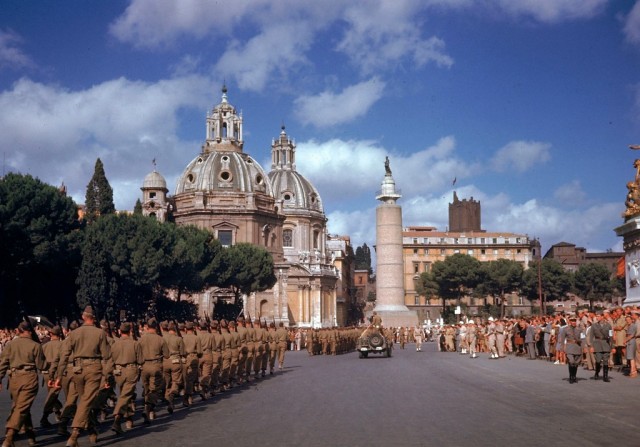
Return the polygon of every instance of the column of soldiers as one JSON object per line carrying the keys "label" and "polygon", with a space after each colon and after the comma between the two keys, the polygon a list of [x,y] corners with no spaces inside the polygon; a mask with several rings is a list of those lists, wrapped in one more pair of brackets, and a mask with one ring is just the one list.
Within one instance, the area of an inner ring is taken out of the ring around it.
{"label": "column of soldiers", "polygon": [[316,329],[308,328],[304,333],[304,343],[307,351],[310,356],[321,355],[336,355],[354,352],[357,340],[362,332],[362,330],[355,327],[333,327],[331,328],[322,328]]}
{"label": "column of soldiers", "polygon": [[181,398],[185,409],[192,405],[194,395],[199,395],[202,400],[235,386],[265,377],[267,369],[272,375],[277,367],[283,369],[288,336],[284,325],[267,324],[238,317],[238,321],[217,321],[180,324],[150,319],[137,335],[137,326],[127,322],[117,328],[107,325],[96,326],[96,316],[89,305],[82,314],[82,326],[71,321],[65,338],[63,329],[57,326],[50,330],[51,340],[42,345],[32,339],[33,327],[25,321],[16,328],[18,336],[7,344],[0,356],[0,390],[4,376],[11,376],[8,385],[13,400],[2,447],[12,447],[19,430],[24,430],[30,445],[36,445],[35,432],[31,418],[31,407],[39,388],[39,371],[46,380],[47,393],[40,422],[42,428],[52,428],[49,418],[53,413],[58,420],[57,433],[67,439],[67,446],[76,447],[81,432],[86,431],[92,444],[97,443],[99,415],[112,408],[112,431],[119,435],[132,428],[136,411],[136,386],[141,381],[143,406],[142,413],[144,424],[151,424],[161,402],[165,402],[167,414],[173,413],[176,399]]}

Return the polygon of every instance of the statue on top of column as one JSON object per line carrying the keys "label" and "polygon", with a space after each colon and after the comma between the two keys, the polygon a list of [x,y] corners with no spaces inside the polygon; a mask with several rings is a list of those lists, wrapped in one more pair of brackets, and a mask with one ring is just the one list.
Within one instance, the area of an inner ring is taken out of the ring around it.
{"label": "statue on top of column", "polygon": [[[621,216],[627,219],[635,216],[640,215],[640,159],[636,159],[633,165],[636,169],[636,173],[634,181],[627,182],[627,187],[628,191],[625,203],[626,209]],[[636,145],[633,145],[628,147],[633,150],[639,150],[640,146]]]}
{"label": "statue on top of column", "polygon": [[392,173],[391,169],[390,168],[390,164],[388,156],[386,156],[385,161],[385,171],[386,175],[391,175]]}

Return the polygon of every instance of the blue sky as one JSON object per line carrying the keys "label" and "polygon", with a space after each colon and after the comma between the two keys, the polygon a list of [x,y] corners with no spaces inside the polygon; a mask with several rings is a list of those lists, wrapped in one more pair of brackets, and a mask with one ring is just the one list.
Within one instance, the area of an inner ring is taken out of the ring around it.
{"label": "blue sky", "polygon": [[297,144],[297,168],[319,188],[332,234],[349,234],[356,245],[375,242],[375,194],[384,175],[384,157],[389,155],[396,184],[401,187],[404,225],[431,225],[445,231],[454,188],[462,199],[472,197],[482,202],[482,227],[488,231],[521,233],[542,239],[543,251],[563,240],[595,251],[622,248],[612,229],[621,224],[627,183],[635,174],[630,144],[640,144],[640,1],[574,0],[364,0],[311,2],[295,0],[213,1],[205,0],[56,1],[4,0],[0,4],[0,148],[3,154],[3,170],[33,174],[49,184],[65,183],[74,199],[81,204],[97,157],[102,158],[119,209],[132,209],[154,157],[172,192],[178,175],[198,153],[205,136],[205,113],[219,102],[221,84],[226,81],[230,102],[243,112],[245,150],[270,170],[270,142],[279,135],[281,123]]}

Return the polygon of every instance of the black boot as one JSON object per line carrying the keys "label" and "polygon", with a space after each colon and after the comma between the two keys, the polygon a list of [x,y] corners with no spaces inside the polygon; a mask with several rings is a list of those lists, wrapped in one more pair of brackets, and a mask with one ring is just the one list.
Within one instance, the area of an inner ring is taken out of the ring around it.
{"label": "black boot", "polygon": [[609,366],[607,365],[603,365],[603,381],[606,382],[610,382],[610,380],[608,376]]}
{"label": "black boot", "polygon": [[570,384],[574,383],[573,368],[573,366],[569,365],[568,364],[569,378],[569,382]]}
{"label": "black boot", "polygon": [[595,373],[593,377],[594,380],[599,380],[600,378],[599,374],[601,369],[601,365],[600,363],[596,363],[595,368]]}
{"label": "black boot", "polygon": [[63,417],[58,424],[57,430],[57,434],[64,437],[68,437],[72,434],[67,429],[69,423],[69,419]]}

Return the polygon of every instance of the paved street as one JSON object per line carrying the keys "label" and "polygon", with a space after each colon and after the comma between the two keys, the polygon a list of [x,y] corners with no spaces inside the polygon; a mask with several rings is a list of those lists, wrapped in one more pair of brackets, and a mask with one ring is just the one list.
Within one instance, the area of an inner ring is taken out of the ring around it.
{"label": "paved street", "polygon": [[[257,446],[519,446],[557,445],[566,440],[569,445],[590,446],[640,446],[638,431],[638,402],[640,380],[627,378],[616,372],[612,373],[612,383],[588,380],[593,373],[579,370],[579,384],[568,384],[566,366],[509,357],[501,360],[489,360],[486,353],[475,359],[453,353],[438,353],[434,343],[426,343],[423,352],[417,353],[411,344],[407,350],[395,349],[393,358],[374,357],[359,359],[357,353],[332,357],[310,357],[304,352],[289,352],[283,372],[216,397],[204,403],[197,402],[189,411],[179,408],[171,418],[160,408],[156,422],[146,428],[137,421],[135,428],[120,438],[115,438],[104,423],[98,446],[200,446],[204,445]],[[64,440],[56,437],[52,430],[38,432],[39,445],[64,445]],[[8,392],[4,389],[0,394],[0,418],[7,416],[9,405]],[[39,421],[43,395],[41,391],[33,413],[34,422]],[[80,437],[80,446],[89,446],[88,438]],[[21,437],[18,446],[26,446],[26,440]]]}

